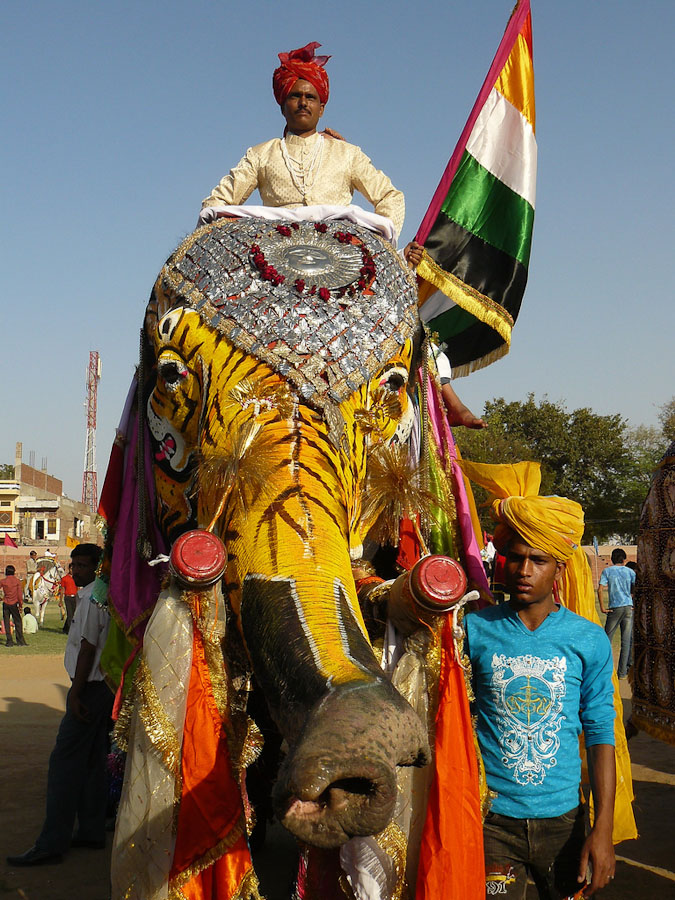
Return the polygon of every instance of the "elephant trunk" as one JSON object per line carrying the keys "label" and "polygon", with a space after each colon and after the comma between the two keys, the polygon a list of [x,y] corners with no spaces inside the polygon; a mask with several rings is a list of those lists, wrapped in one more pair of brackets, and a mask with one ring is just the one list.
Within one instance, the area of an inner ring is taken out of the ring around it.
{"label": "elephant trunk", "polygon": [[384,829],[391,818],[396,800],[396,767],[400,765],[425,765],[429,759],[428,739],[420,719],[385,679],[365,684],[343,685],[327,695],[312,712],[298,742],[292,747],[280,771],[274,793],[275,809],[282,824],[298,838],[312,845],[327,848],[339,846],[355,836],[374,834]]}

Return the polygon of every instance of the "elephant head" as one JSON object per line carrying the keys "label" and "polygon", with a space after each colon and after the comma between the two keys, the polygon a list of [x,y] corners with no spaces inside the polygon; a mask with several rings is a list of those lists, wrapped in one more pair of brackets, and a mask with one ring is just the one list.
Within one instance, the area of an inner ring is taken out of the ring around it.
{"label": "elephant head", "polygon": [[300,838],[318,846],[337,846],[355,835],[376,833],[387,825],[396,798],[396,766],[424,764],[428,757],[427,737],[421,721],[381,673],[364,625],[350,568],[370,523],[362,520],[362,496],[370,448],[403,438],[411,420],[408,391],[417,321],[415,284],[392,249],[360,227],[309,223],[275,226],[256,219],[205,226],[187,239],[166,264],[156,284],[146,318],[146,335],[153,374],[146,398],[147,419],[152,434],[158,523],[169,542],[191,527],[212,528],[223,539],[229,557],[223,587],[256,678],[289,749],[274,791],[281,821]]}

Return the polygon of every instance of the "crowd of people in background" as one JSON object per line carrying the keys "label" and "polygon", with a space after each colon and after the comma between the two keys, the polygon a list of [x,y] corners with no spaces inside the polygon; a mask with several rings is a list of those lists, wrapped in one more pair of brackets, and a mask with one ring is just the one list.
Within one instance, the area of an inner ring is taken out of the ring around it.
{"label": "crowd of people in background", "polygon": [[[35,634],[44,623],[46,608],[51,599],[57,602],[63,631],[67,635],[75,612],[77,587],[72,577],[72,562],[66,572],[53,551],[47,547],[40,557],[36,550],[31,550],[26,561],[25,578],[19,578],[14,565],[5,566],[4,578],[0,579],[0,598],[3,604],[3,612],[0,624],[0,636],[4,637],[5,646],[27,646],[25,634]],[[37,590],[42,579],[42,590]]]}

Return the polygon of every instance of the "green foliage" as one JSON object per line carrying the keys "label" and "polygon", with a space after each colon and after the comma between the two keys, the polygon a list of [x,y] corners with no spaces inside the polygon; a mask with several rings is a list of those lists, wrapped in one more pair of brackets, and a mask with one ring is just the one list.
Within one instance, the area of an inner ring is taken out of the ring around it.
{"label": "green foliage", "polygon": [[15,470],[13,465],[7,464],[0,464],[0,480],[13,480],[15,477]]}
{"label": "green foliage", "polygon": [[671,400],[661,406],[658,418],[661,424],[663,435],[667,445],[675,440],[675,395]]}
{"label": "green foliage", "polygon": [[[640,508],[648,489],[651,473],[663,450],[658,430],[643,427],[630,430],[621,415],[598,415],[587,407],[568,411],[563,401],[536,400],[534,394],[529,394],[525,402],[507,402],[500,397],[486,403],[483,417],[490,426],[481,433],[455,428],[455,436],[463,456],[474,461],[496,463],[530,460],[539,461],[542,466],[541,494],[558,494],[576,500],[583,506],[586,519],[585,542],[590,542],[595,535],[601,542],[613,536],[630,542],[636,538]],[[476,498],[479,505],[484,499],[483,493],[476,489]],[[482,523],[489,531],[494,526],[487,519]]]}

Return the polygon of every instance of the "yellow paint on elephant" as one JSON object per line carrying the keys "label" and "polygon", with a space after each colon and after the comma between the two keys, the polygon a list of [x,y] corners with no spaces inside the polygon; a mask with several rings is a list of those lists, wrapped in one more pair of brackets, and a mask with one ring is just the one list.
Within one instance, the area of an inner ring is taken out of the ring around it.
{"label": "yellow paint on elephant", "polygon": [[[147,320],[156,358],[157,381],[148,402],[148,420],[155,444],[155,477],[160,527],[171,538],[191,527],[208,527],[211,522],[228,548],[227,588],[232,609],[240,616],[241,586],[246,575],[292,586],[298,615],[321,676],[335,684],[363,680],[368,674],[350,657],[345,634],[345,602],[364,639],[368,640],[356,596],[350,562],[350,548],[358,555],[361,542],[361,493],[365,478],[368,447],[375,442],[392,440],[410,415],[406,387],[412,356],[411,341],[370,380],[339,406],[345,425],[339,448],[331,442],[323,415],[292,396],[290,410],[284,379],[265,363],[235,347],[226,337],[203,321],[197,311],[181,306],[171,309],[173,297],[163,296],[158,286]],[[208,460],[209,479],[199,482],[199,458]],[[238,473],[217,481],[219,460],[223,471]]]}

